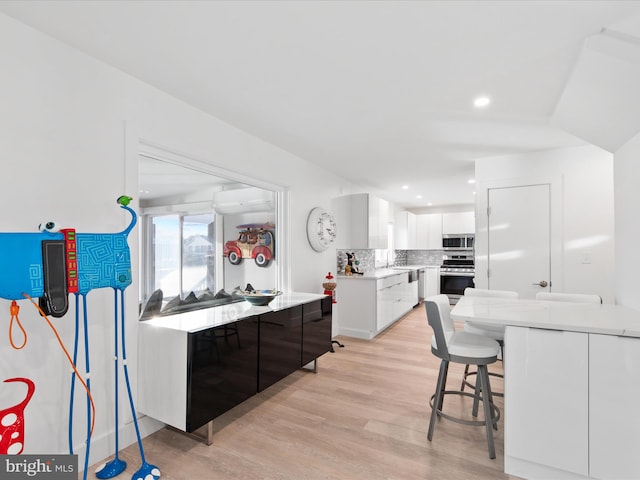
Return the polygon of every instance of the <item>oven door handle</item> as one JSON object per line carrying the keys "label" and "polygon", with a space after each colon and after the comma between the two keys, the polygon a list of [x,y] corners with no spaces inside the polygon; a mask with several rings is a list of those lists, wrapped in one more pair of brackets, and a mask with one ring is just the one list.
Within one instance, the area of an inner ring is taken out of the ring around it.
{"label": "oven door handle", "polygon": [[471,272],[442,272],[441,270],[440,275],[443,276],[449,276],[468,277],[475,277],[475,273]]}

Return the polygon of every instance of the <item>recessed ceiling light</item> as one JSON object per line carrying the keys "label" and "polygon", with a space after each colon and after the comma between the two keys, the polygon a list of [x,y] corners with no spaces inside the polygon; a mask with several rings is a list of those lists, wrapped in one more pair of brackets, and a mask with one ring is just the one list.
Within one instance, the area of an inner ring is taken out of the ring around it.
{"label": "recessed ceiling light", "polygon": [[469,184],[473,184],[475,183],[475,179],[469,179],[468,182]]}
{"label": "recessed ceiling light", "polygon": [[430,201],[429,203],[428,201],[427,206],[432,206],[433,205]]}
{"label": "recessed ceiling light", "polygon": [[401,187],[403,190],[407,190],[409,187],[408,185],[404,185]]}
{"label": "recessed ceiling light", "polygon": [[475,107],[479,108],[483,108],[489,105],[491,101],[489,97],[484,96],[480,96],[475,99],[473,103]]}
{"label": "recessed ceiling light", "polygon": [[422,199],[422,195],[418,195],[417,194],[416,199]]}

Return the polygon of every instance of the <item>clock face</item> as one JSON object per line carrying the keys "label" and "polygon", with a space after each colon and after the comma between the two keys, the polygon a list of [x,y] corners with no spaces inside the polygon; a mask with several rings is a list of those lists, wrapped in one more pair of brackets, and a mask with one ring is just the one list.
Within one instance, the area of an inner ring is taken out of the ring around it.
{"label": "clock face", "polygon": [[319,207],[317,207],[312,209],[308,216],[307,225],[307,232],[308,240],[312,248],[317,251],[323,251],[327,249],[331,243],[335,240],[337,232],[335,219],[331,213]]}

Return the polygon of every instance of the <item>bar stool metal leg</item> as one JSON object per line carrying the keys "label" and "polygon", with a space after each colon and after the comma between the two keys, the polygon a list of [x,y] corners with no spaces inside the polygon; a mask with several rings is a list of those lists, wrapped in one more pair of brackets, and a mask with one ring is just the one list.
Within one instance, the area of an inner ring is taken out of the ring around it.
{"label": "bar stool metal leg", "polygon": [[493,433],[494,419],[492,412],[492,408],[490,386],[488,373],[486,365],[478,365],[478,375],[481,385],[483,397],[483,403],[485,419],[485,426],[490,458],[492,459],[496,458]]}
{"label": "bar stool metal leg", "polygon": [[427,438],[431,441],[433,436],[433,433],[437,416],[437,412],[442,409],[443,400],[448,369],[449,362],[442,359],[440,366],[435,395],[433,401],[433,405]]}

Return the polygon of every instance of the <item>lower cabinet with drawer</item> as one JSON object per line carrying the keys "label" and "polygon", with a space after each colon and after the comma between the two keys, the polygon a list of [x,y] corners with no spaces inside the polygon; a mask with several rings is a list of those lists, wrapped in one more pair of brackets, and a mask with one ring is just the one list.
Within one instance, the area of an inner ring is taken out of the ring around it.
{"label": "lower cabinet with drawer", "polygon": [[418,296],[417,288],[418,282],[409,282],[409,274],[405,270],[379,279],[358,278],[338,278],[338,299],[340,311],[339,322],[339,334],[358,338],[371,339],[412,310]]}
{"label": "lower cabinet with drawer", "polygon": [[311,300],[284,308],[272,309],[262,308],[260,313],[212,327],[188,331],[177,328],[181,323],[180,314],[172,317],[174,329],[152,320],[139,322],[139,396],[138,407],[140,412],[186,432],[193,432],[234,407],[331,350],[332,298],[313,295]]}

